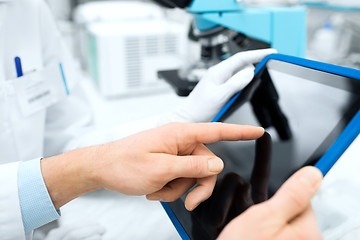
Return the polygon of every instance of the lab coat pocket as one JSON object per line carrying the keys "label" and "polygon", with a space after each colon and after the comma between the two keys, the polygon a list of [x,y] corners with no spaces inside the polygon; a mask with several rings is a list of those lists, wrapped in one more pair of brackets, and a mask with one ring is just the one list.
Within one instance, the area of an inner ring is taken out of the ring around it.
{"label": "lab coat pocket", "polygon": [[65,97],[68,93],[66,82],[60,64],[53,64],[48,66],[42,70],[32,72],[21,77],[13,80],[14,86],[15,91],[21,112],[23,117],[27,117],[48,107],[56,103],[61,99]]}

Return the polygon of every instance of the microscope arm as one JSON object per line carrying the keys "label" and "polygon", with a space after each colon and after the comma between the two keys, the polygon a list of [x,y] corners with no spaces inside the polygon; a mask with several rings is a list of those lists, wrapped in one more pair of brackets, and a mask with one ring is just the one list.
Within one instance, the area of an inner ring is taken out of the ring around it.
{"label": "microscope arm", "polygon": [[234,0],[153,0],[164,6],[172,8],[176,7],[185,8],[190,13],[194,15],[196,26],[199,30],[204,30],[218,26],[222,26],[240,33],[252,38],[268,43],[272,47],[277,49],[279,53],[302,57],[305,57],[306,45],[306,10],[302,7],[262,7],[260,8],[246,7]]}
{"label": "microscope arm", "polygon": [[194,14],[195,18],[200,18],[204,21],[208,21],[235,31],[258,40],[268,43],[280,53],[295,56],[304,57],[306,49],[306,11],[301,7],[273,7],[269,8],[243,8],[243,10],[223,12],[210,12],[199,14]]}

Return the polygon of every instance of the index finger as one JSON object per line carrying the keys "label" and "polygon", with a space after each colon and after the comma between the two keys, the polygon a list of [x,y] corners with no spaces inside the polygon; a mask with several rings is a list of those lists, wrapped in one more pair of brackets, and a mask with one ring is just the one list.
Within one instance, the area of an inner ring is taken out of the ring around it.
{"label": "index finger", "polygon": [[217,123],[194,123],[184,124],[182,131],[180,132],[179,137],[183,142],[194,143],[206,143],[204,144],[212,143],[220,141],[231,141],[248,140],[252,140],[256,139],[260,137],[264,134],[264,129],[261,127],[234,124],[230,124],[215,122]]}

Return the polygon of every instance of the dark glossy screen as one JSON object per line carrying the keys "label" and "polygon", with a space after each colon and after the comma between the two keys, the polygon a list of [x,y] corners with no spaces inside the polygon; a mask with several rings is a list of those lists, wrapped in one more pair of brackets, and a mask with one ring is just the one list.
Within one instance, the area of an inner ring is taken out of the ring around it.
{"label": "dark glossy screen", "polygon": [[318,71],[278,61],[271,60],[267,66],[243,92],[241,96],[223,117],[222,122],[263,126],[270,133],[257,141],[223,142],[207,145],[211,150],[225,161],[225,169],[219,176],[213,195],[192,212],[188,212],[184,207],[184,197],[174,202],[169,204],[178,219],[191,239],[200,240],[215,239],[227,223],[252,205],[263,201],[272,196],[287,178],[302,166],[315,164],[340,134],[348,123],[360,108],[360,81]]}

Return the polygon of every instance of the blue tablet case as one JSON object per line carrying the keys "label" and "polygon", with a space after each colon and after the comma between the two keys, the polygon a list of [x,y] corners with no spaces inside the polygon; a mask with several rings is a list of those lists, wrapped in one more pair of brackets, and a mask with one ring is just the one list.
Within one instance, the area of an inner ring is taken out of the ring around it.
{"label": "blue tablet case", "polygon": [[[336,162],[356,138],[360,132],[360,109],[336,140],[315,165],[323,174],[325,176],[334,165]],[[293,64],[312,69],[350,78],[360,80],[360,71],[353,69],[343,67],[329,64],[306,59],[286,55],[280,54],[272,54],[263,59],[263,61],[259,63],[255,71],[256,76],[266,65],[269,60],[275,60]],[[182,239],[186,240],[190,240],[190,239],[186,232],[169,206],[166,202],[161,202],[162,205],[179,234]],[[222,108],[212,121],[213,122],[217,122],[226,112],[238,98],[242,94],[239,92],[229,100],[227,104]]]}

